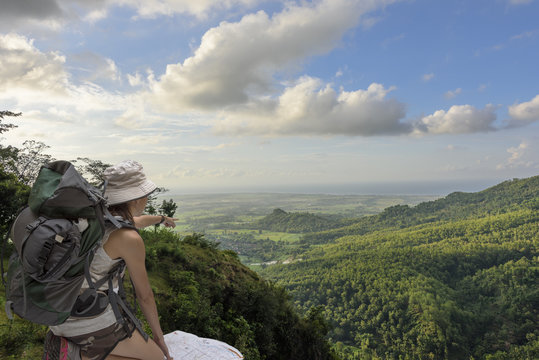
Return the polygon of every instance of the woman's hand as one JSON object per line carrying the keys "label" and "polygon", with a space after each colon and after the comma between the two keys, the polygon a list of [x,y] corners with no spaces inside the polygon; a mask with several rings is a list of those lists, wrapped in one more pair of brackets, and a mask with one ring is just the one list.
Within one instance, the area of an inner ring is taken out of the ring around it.
{"label": "woman's hand", "polygon": [[172,360],[174,359],[170,356],[168,348],[165,342],[163,337],[159,338],[154,338],[154,342],[158,345],[163,352],[166,357],[167,360]]}
{"label": "woman's hand", "polygon": [[179,218],[166,217],[165,215],[164,219],[165,218],[164,222],[161,224],[164,225],[166,227],[172,228],[176,227],[175,221],[179,220],[177,219]]}

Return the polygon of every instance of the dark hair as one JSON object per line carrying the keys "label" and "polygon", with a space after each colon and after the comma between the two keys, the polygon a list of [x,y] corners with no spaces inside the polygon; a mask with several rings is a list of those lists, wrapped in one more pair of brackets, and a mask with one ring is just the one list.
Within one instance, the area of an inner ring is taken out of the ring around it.
{"label": "dark hair", "polygon": [[129,209],[128,203],[119,203],[121,204],[117,204],[109,206],[108,208],[112,215],[120,216],[124,219],[134,224],[134,220],[132,215]]}

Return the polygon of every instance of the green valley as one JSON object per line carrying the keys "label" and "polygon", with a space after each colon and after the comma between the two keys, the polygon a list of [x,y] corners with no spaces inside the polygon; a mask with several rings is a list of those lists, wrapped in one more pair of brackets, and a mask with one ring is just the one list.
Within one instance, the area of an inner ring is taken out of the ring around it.
{"label": "green valley", "polygon": [[291,293],[297,306],[304,311],[314,306],[324,306],[325,315],[332,325],[330,337],[343,359],[531,359],[539,356],[539,265],[537,249],[539,241],[539,177],[509,181],[478,193],[454,193],[444,198],[410,207],[394,205],[377,215],[361,218],[353,225],[304,236],[301,241],[308,249],[301,254],[302,261],[265,267],[260,274],[283,285]]}
{"label": "green valley", "polygon": [[178,201],[187,207],[178,213],[184,230],[203,230],[209,240],[238,253],[241,260],[267,278],[286,288],[302,315],[314,308],[322,309],[329,326],[329,338],[341,359],[526,359],[539,358],[539,290],[539,269],[537,247],[539,240],[539,176],[527,179],[514,179],[476,193],[456,192],[442,198],[334,197],[321,195],[257,194],[215,195],[213,206],[203,209],[205,200],[200,196],[197,210],[184,199]]}
{"label": "green valley", "polygon": [[422,195],[382,196],[372,195],[345,195],[264,193],[246,194],[209,194],[172,196],[179,205],[175,215],[179,220],[176,230],[185,235],[195,232],[204,233],[207,239],[220,243],[222,248],[237,252],[242,262],[258,270],[264,264],[290,260],[307,248],[300,242],[307,232],[336,228],[356,223],[360,217],[376,214],[391,206],[402,205],[412,206],[430,200],[436,199],[438,196]]}

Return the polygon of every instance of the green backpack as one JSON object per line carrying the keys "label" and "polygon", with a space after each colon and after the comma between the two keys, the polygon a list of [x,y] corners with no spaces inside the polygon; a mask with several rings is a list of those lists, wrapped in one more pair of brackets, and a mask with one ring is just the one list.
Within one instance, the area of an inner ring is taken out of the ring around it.
{"label": "green backpack", "polygon": [[[69,316],[80,317],[95,316],[111,304],[118,321],[124,323],[121,309],[138,325],[134,318],[132,309],[126,305],[121,276],[125,266],[123,260],[103,278],[95,282],[90,278],[89,269],[94,254],[105,231],[105,223],[110,222],[118,228],[124,227],[135,228],[131,224],[115,218],[108,212],[102,192],[88,183],[75,169],[73,165],[66,161],[56,161],[42,167],[32,188],[27,207],[22,210],[13,223],[9,235],[15,246],[15,250],[10,258],[7,274],[6,293],[6,313],[10,319],[13,312],[25,319],[44,325],[57,325],[63,323]],[[106,293],[95,291],[107,281],[111,289],[113,277],[118,277],[120,290]],[[81,292],[84,279],[88,282],[89,288]]]}

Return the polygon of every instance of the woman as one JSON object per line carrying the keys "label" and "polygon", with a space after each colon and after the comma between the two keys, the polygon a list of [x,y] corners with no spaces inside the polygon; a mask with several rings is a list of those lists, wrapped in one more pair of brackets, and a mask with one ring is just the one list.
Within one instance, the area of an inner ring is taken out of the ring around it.
{"label": "woman", "polygon": [[[80,346],[82,360],[116,359],[171,360],[159,321],[154,295],[149,282],[145,264],[145,247],[142,239],[136,230],[129,228],[118,229],[108,224],[105,234],[96,252],[90,267],[90,275],[95,283],[123,260],[126,265],[133,283],[139,305],[152,331],[153,339],[145,339],[137,320],[125,315],[124,324],[120,324],[110,304],[101,314],[91,318],[70,318],[63,324],[51,327],[51,331],[58,337],[65,337],[70,342]],[[104,175],[108,183],[105,194],[110,213],[140,227],[161,223],[170,226],[174,225],[174,219],[160,216],[141,216],[150,194],[156,189],[156,185],[145,177],[141,164],[134,161],[124,161],[105,170]],[[98,289],[104,291],[109,291],[107,282]],[[118,288],[118,281],[112,284],[114,288]],[[83,288],[88,286],[86,281]]]}

